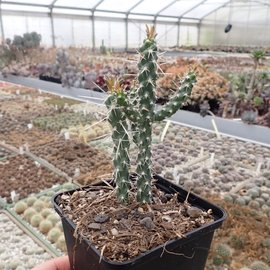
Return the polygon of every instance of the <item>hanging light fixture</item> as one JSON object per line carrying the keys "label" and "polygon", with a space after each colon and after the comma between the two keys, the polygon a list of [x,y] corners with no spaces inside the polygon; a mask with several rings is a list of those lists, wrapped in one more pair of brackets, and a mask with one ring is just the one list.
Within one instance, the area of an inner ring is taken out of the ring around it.
{"label": "hanging light fixture", "polygon": [[228,23],[224,30],[225,33],[231,32],[230,31],[232,28],[231,20],[232,14],[232,0],[230,0],[230,4],[229,13]]}
{"label": "hanging light fixture", "polygon": [[224,32],[227,33],[231,30],[232,26],[233,25],[229,23],[226,27],[225,26]]}

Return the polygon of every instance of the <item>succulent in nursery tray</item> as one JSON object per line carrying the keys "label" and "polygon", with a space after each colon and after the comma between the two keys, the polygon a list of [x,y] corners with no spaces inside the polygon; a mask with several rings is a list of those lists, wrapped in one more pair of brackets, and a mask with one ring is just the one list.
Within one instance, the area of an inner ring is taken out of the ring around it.
{"label": "succulent in nursery tray", "polygon": [[87,89],[93,89],[97,86],[95,85],[97,78],[97,73],[94,71],[90,71],[88,72],[84,75],[85,85],[83,86]]}
{"label": "succulent in nursery tray", "polygon": [[40,75],[48,75],[54,77],[61,78],[61,82],[63,87],[74,87],[78,88],[80,87],[84,87],[83,73],[79,71],[77,67],[71,64],[72,60],[70,63],[68,52],[62,49],[58,49],[56,53],[56,63],[51,65],[43,64],[39,64],[38,66],[38,70]]}
{"label": "succulent in nursery tray", "polygon": [[190,96],[192,103],[200,102],[206,99],[208,100],[213,99],[222,99],[227,93],[229,89],[228,81],[217,73],[210,71],[205,67],[197,61],[192,59],[178,59],[175,63],[164,65],[162,67],[164,73],[165,71],[165,75],[157,80],[158,88],[157,93],[158,97],[167,99],[173,95],[177,90],[178,86],[179,76],[183,76],[188,70],[191,66],[196,70],[197,78],[197,82],[193,89],[191,96]]}
{"label": "succulent in nursery tray", "polygon": [[83,76],[82,72],[79,72],[76,67],[70,64],[68,52],[62,49],[59,49],[56,54],[56,65],[55,63],[54,69],[56,70],[56,74],[60,76],[63,87],[75,87],[80,88],[78,87],[83,87],[84,82],[83,81]]}
{"label": "succulent in nursery tray", "polygon": [[140,203],[146,203],[150,202],[152,197],[151,188],[152,173],[151,170],[151,162],[152,126],[154,122],[159,122],[173,115],[187,100],[196,81],[196,77],[194,72],[189,72],[183,79],[179,88],[174,95],[159,111],[155,111],[156,91],[156,84],[158,77],[158,66],[157,62],[158,58],[155,27],[147,27],[147,35],[142,45],[139,49],[139,53],[140,59],[138,64],[137,87],[132,87],[129,92],[125,92],[118,78],[109,77],[107,80],[107,86],[110,93],[105,103],[109,111],[108,120],[112,127],[112,138],[114,145],[114,156],[113,163],[115,168],[114,173],[117,195],[120,202],[127,203],[129,196],[129,190],[131,185],[129,176],[130,162],[129,152],[131,141],[133,141],[139,150],[137,158],[136,178],[137,188],[137,201]]}

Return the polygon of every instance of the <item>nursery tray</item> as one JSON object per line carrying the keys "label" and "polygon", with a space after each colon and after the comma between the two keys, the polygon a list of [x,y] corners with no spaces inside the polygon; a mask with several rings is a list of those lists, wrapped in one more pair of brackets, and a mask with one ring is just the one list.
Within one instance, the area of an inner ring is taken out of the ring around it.
{"label": "nursery tray", "polygon": [[[55,184],[60,184],[66,182],[65,178],[59,176],[49,170],[38,163],[25,156],[17,155],[18,156],[11,157],[7,159],[2,163],[0,163],[0,172],[1,176],[0,181],[0,186],[2,187],[0,190],[0,196],[7,199],[10,204],[12,201],[11,196],[18,197],[18,193],[20,198],[25,198],[30,194],[39,192],[44,189],[52,186]],[[13,195],[10,194],[13,192]]]}
{"label": "nursery tray", "polygon": [[4,148],[0,147],[0,162],[7,159],[8,158],[12,157],[18,155],[14,153],[13,153],[10,151]]}
{"label": "nursery tray", "polygon": [[10,269],[15,269],[16,266],[25,269],[31,269],[37,265],[46,261],[54,257],[58,256],[51,247],[47,245],[29,231],[17,218],[13,214],[8,211],[0,211],[0,225],[1,237],[0,244],[2,259],[1,257],[0,263],[1,269],[7,270]]}
{"label": "nursery tray", "polygon": [[[56,256],[62,255],[64,251],[61,250],[54,244],[48,239],[47,235],[43,234],[37,227],[32,226],[30,222],[24,218],[24,214],[19,214],[15,212],[16,203],[6,205],[6,209],[15,220],[21,224],[30,235],[36,238]],[[72,183],[66,183],[64,184],[55,186],[55,187],[44,190],[36,194],[32,194],[28,197],[19,201],[18,204],[22,202],[27,204],[29,198],[34,197],[38,200],[49,204],[40,211],[36,210],[36,214],[42,213],[43,209],[47,209],[51,210],[51,213],[55,215],[53,208],[51,204],[51,197],[60,192],[66,191],[70,189],[76,188],[79,186]],[[36,207],[32,205],[29,205],[27,209]],[[56,228],[57,227],[56,223],[52,228]]]}
{"label": "nursery tray", "polygon": [[71,177],[75,177],[77,174],[82,175],[90,171],[97,170],[100,166],[111,165],[111,157],[105,152],[86,144],[80,143],[73,140],[66,140],[58,140],[39,147],[33,149],[33,153],[38,156],[46,160],[59,169],[64,172]]}

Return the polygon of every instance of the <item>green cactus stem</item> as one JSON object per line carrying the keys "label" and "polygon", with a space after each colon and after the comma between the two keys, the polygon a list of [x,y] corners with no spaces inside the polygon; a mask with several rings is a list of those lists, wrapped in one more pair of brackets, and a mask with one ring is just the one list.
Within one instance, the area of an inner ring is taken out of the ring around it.
{"label": "green cactus stem", "polygon": [[147,27],[147,36],[139,51],[141,57],[138,65],[139,71],[138,79],[139,83],[139,89],[137,90],[138,102],[137,123],[134,130],[138,137],[138,142],[139,152],[137,160],[137,167],[136,172],[138,176],[137,183],[137,201],[141,203],[149,203],[151,200],[151,181],[152,177],[151,172],[151,154],[152,132],[152,126],[153,122],[164,120],[167,117],[171,117],[186,101],[191,92],[196,79],[195,73],[191,72],[185,77],[179,90],[175,95],[160,111],[155,113],[154,110],[156,98],[155,94],[157,75],[157,47],[155,38],[156,34],[154,27]]}
{"label": "green cactus stem", "polygon": [[151,181],[152,177],[151,170],[151,153],[152,131],[152,126],[154,115],[155,99],[156,101],[155,93],[157,74],[157,47],[155,37],[156,36],[155,29],[147,27],[147,36],[139,50],[140,56],[140,61],[138,65],[139,71],[138,79],[139,83],[139,87],[137,91],[139,107],[138,118],[137,123],[139,131],[138,137],[139,143],[138,141],[139,152],[137,160],[137,167],[136,172],[138,176],[137,183],[137,201],[143,203],[149,203],[151,199]]}
{"label": "green cactus stem", "polygon": [[125,99],[125,94],[122,90],[119,81],[112,78],[107,79],[107,84],[108,88],[111,92],[105,103],[108,109],[110,110],[108,120],[111,125],[113,129],[112,134],[112,138],[114,145],[114,150],[113,148],[114,156],[113,163],[115,168],[114,175],[116,186],[117,194],[118,198],[121,203],[128,203],[128,193],[130,185],[129,178],[129,171],[130,163],[129,152],[130,144],[127,129],[128,131],[128,125],[126,117],[122,109]]}

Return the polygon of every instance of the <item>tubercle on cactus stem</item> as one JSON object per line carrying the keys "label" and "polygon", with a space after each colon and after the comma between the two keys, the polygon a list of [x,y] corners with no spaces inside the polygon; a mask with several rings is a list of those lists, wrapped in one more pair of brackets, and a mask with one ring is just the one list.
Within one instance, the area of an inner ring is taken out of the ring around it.
{"label": "tubercle on cactus stem", "polygon": [[128,198],[128,190],[130,185],[129,178],[129,174],[130,160],[128,154],[130,146],[128,131],[129,121],[132,132],[133,140],[139,149],[139,153],[137,159],[137,166],[136,170],[137,176],[137,201],[141,203],[147,203],[151,202],[151,181],[152,177],[151,170],[151,156],[152,128],[153,122],[161,121],[168,117],[172,116],[186,101],[196,81],[196,75],[191,71],[184,79],[181,86],[173,98],[158,112],[154,111],[156,97],[155,92],[157,76],[157,48],[155,39],[156,35],[155,28],[147,26],[147,36],[139,50],[140,58],[138,65],[139,70],[138,77],[138,89],[132,88],[128,93],[124,92],[119,81],[112,79],[108,80],[108,87],[110,91],[110,95],[105,103],[110,110],[109,121],[113,128],[113,133],[112,137],[114,144],[114,153],[115,179],[117,188],[117,192],[120,202],[127,202]]}

